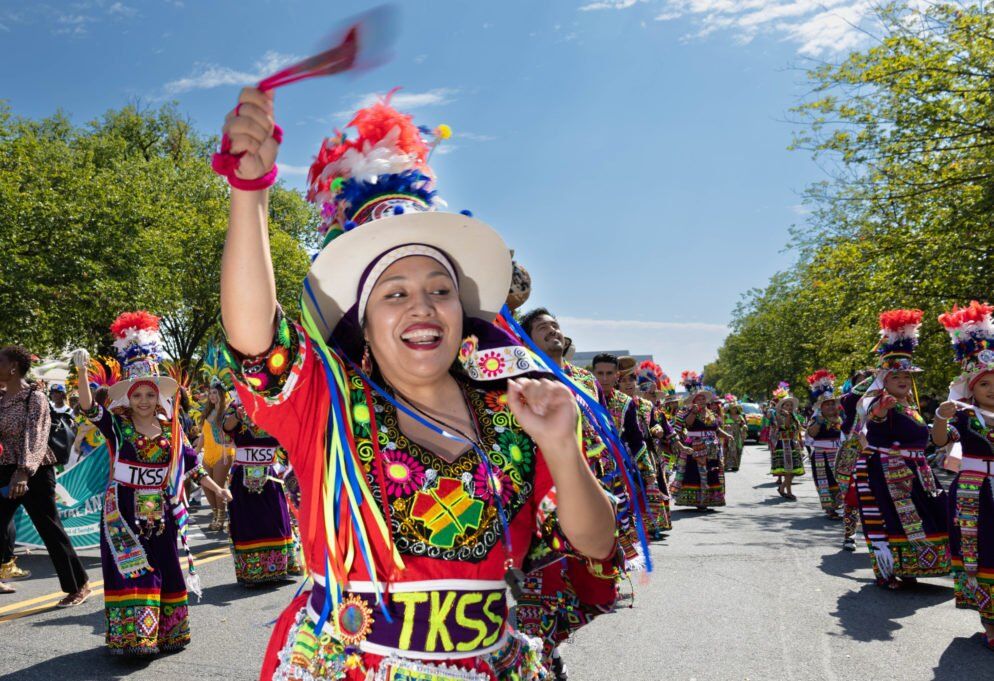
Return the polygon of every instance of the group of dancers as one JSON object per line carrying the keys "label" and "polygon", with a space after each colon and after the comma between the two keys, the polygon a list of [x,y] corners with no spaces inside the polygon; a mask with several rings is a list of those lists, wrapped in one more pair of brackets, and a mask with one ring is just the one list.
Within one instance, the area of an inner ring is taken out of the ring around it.
{"label": "group of dancers", "polygon": [[[718,395],[694,372],[683,372],[681,397],[657,364],[602,353],[588,371],[569,362],[571,342],[545,307],[521,314],[531,282],[496,231],[468,213],[445,212],[427,159],[448,130],[420,128],[384,99],[356,113],[348,128],[323,142],[310,171],[308,198],[320,209],[323,242],[304,283],[298,320],[277,305],[267,233],[267,189],[275,182],[280,139],[273,93],[247,87],[224,124],[222,146],[213,166],[231,185],[231,214],[222,263],[221,306],[235,396],[214,385],[204,426],[204,449],[216,452],[206,464],[182,434],[174,379],[161,374],[157,318],[145,312],[123,313],[111,328],[124,373],[100,403],[91,393],[91,359],[84,349],[74,353],[81,409],[107,440],[113,465],[103,509],[102,547],[108,646],[114,653],[149,654],[181,648],[191,640],[186,593],[201,590],[185,537],[187,481],[205,488],[220,523],[227,504],[236,581],[251,586],[307,574],[310,588],[299,593],[276,621],[263,664],[261,679],[566,679],[557,647],[578,629],[616,606],[625,576],[651,568],[649,545],[672,530],[671,505],[704,510],[725,505],[725,474],[739,469],[747,425],[735,397]],[[911,355],[920,315],[887,315],[877,375],[836,399],[828,372],[812,376],[816,415],[805,425],[790,394],[778,394],[769,425],[772,460],[783,497],[792,498],[792,477],[802,473],[805,436],[812,447],[813,470],[826,512],[846,518],[847,542],[861,519],[879,583],[892,589],[957,569],[957,603],[980,608],[992,636],[991,445],[985,410],[994,410],[994,354],[989,307],[974,305],[942,317],[957,340],[965,372],[956,398],[942,405],[932,438],[963,444],[962,467],[947,502],[922,453],[930,433],[914,406]],[[218,447],[234,447],[231,476],[210,475]]]}
{"label": "group of dancers", "polygon": [[[806,449],[823,511],[831,518],[843,520],[843,550],[856,551],[855,532],[862,527],[877,585],[894,590],[913,588],[918,578],[953,575],[956,607],[979,611],[987,646],[994,651],[994,501],[991,478],[994,473],[994,307],[974,301],[962,309],[957,306],[937,319],[949,335],[961,372],[950,386],[948,399],[938,407],[931,428],[921,414],[914,376],[923,370],[913,363],[923,316],[920,310],[889,310],[880,315],[880,339],[875,348],[878,359],[875,369],[861,374],[837,395],[832,374],[822,368],[807,378],[811,388],[812,416],[805,422],[798,413],[798,401],[783,382],[774,393],[763,429],[771,451],[771,474],[777,477],[779,494],[793,501],[792,478],[803,474]],[[945,491],[925,453],[932,444],[943,454],[936,460],[956,475]]]}
{"label": "group of dancers", "polygon": [[688,371],[682,400],[658,365],[629,357],[597,356],[590,372],[567,361],[569,341],[548,309],[516,312],[528,297],[531,281],[494,230],[467,213],[442,212],[427,155],[439,140],[383,100],[358,112],[350,125],[355,133],[326,139],[310,172],[308,197],[321,208],[323,244],[304,283],[299,322],[276,305],[266,232],[266,191],[275,179],[278,146],[271,94],[247,88],[225,123],[223,151],[213,165],[232,185],[229,233],[223,257],[221,299],[233,393],[212,381],[196,448],[184,434],[177,381],[164,373],[157,317],[145,311],[122,313],[110,328],[121,366],[118,380],[84,349],[73,354],[80,409],[106,441],[112,465],[102,517],[101,554],[105,584],[106,644],[113,654],[148,655],[183,648],[190,640],[188,592],[202,592],[186,536],[189,486],[200,485],[214,512],[210,530],[228,524],[236,582],[251,587],[306,573],[311,588],[297,595],[274,625],[261,679],[522,679],[567,678],[557,647],[581,626],[616,607],[621,582],[633,572],[652,569],[649,545],[671,531],[670,504],[703,508],[724,504],[724,465],[736,470],[744,432],[742,418]]}

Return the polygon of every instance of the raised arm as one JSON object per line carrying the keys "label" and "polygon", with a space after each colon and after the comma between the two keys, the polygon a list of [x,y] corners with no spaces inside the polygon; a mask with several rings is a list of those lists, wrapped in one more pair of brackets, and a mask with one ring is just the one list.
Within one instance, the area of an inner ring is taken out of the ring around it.
{"label": "raised arm", "polygon": [[88,372],[90,357],[88,351],[84,349],[78,349],[72,353],[72,361],[77,370],[77,390],[80,409],[84,412],[89,411],[93,404],[93,396],[89,383]]}
{"label": "raised arm", "polygon": [[[275,284],[269,245],[268,226],[268,190],[246,191],[232,188],[228,231],[222,259],[221,278],[221,298],[222,322],[231,346],[245,355],[255,355],[265,352],[271,345],[277,308]],[[238,106],[226,117],[223,131],[231,141],[230,154],[242,154],[236,174],[241,179],[252,179],[264,176],[273,168],[278,151],[278,144],[273,138],[274,123],[272,92],[264,93],[254,88],[244,88],[240,94]]]}

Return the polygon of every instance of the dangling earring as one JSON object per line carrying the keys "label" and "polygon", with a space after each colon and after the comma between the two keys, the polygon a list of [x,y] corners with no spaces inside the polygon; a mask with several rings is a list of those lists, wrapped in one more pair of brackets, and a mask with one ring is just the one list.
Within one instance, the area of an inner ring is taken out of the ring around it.
{"label": "dangling earring", "polygon": [[371,352],[368,343],[365,344],[361,363],[361,369],[368,377],[372,372],[373,368]]}

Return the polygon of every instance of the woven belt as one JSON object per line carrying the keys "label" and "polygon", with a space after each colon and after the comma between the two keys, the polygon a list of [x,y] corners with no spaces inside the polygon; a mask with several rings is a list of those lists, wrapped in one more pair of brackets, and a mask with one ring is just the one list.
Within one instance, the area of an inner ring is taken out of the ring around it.
{"label": "woven belt", "polygon": [[236,465],[248,465],[257,466],[270,465],[274,463],[276,454],[277,446],[273,445],[271,446],[241,446],[236,448],[234,463]]}
{"label": "woven belt", "polygon": [[120,484],[131,488],[160,490],[166,487],[168,464],[152,465],[120,460],[114,462],[113,480]]}
{"label": "woven belt", "polygon": [[[344,587],[341,601],[335,610],[329,614],[326,631],[346,645],[356,645],[361,651],[386,657],[390,655],[421,660],[451,660],[478,657],[499,649],[506,643],[508,611],[505,582],[500,580],[427,580],[418,582],[402,582],[390,584],[386,607],[392,621],[388,621],[375,599],[373,583],[352,582]],[[308,616],[314,622],[318,622],[325,603],[324,579],[316,579],[307,607]]]}

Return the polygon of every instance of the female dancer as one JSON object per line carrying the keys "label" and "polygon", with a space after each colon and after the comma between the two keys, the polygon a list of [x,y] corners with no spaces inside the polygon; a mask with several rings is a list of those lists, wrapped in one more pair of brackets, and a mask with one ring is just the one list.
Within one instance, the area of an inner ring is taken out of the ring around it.
{"label": "female dancer", "polygon": [[770,425],[771,465],[771,474],[778,478],[778,495],[791,501],[796,501],[796,497],[792,492],[792,483],[794,476],[804,475],[804,464],[803,424],[800,417],[796,412],[798,400],[790,394],[782,384],[778,392],[773,393],[777,399]]}
{"label": "female dancer", "polygon": [[966,308],[953,310],[938,319],[950,334],[962,373],[950,386],[949,398],[937,410],[931,437],[937,446],[943,446],[951,439],[960,443],[962,450],[962,463],[949,491],[950,541],[957,607],[979,611],[988,649],[994,650],[994,495],[991,488],[994,475],[994,323],[991,318],[994,307],[974,301]]}
{"label": "female dancer", "polygon": [[945,496],[923,453],[929,441],[929,430],[915,403],[913,373],[921,370],[912,363],[922,316],[921,310],[891,310],[880,315],[881,339],[877,346],[878,366],[874,382],[861,401],[861,408],[867,415],[865,434],[867,444],[857,462],[854,479],[863,531],[871,553],[873,569],[879,586],[895,589],[915,585],[917,577],[949,575],[951,562]]}
{"label": "female dancer", "polygon": [[714,395],[710,390],[704,387],[698,374],[686,370],[682,375],[682,383],[687,391],[684,406],[678,411],[674,425],[686,445],[678,454],[674,479],[671,485],[671,493],[676,495],[674,504],[678,506],[693,506],[700,510],[705,510],[711,506],[725,506],[725,482],[722,464],[719,437],[726,437],[718,417],[708,406]]}
{"label": "female dancer", "polygon": [[273,123],[273,93],[247,88],[225,123],[222,150],[214,165],[232,184],[229,229],[222,264],[221,294],[223,321],[236,364],[237,388],[249,417],[285,445],[301,485],[300,524],[314,588],[294,600],[275,625],[261,678],[523,679],[543,676],[535,649],[508,628],[507,578],[518,589],[521,562],[537,529],[540,502],[555,485],[558,500],[557,529],[543,535],[566,555],[572,579],[603,580],[614,590],[615,518],[611,502],[588,467],[579,443],[577,407],[569,388],[542,378],[526,378],[533,368],[527,352],[491,323],[507,295],[512,270],[509,250],[494,230],[467,215],[435,212],[434,176],[426,163],[429,149],[417,125],[382,101],[358,113],[351,124],[358,134],[325,140],[312,168],[310,198],[321,206],[326,240],[305,281],[303,327],[290,323],[277,306],[267,235],[267,189],[275,179],[280,133]]}
{"label": "female dancer", "polygon": [[839,488],[834,471],[834,463],[841,444],[842,432],[842,418],[840,412],[839,401],[835,398],[834,387],[835,376],[822,368],[807,378],[810,386],[813,412],[806,430],[808,436],[811,440],[811,460],[812,474],[817,488],[822,509],[830,519],[840,519],[839,510]]}
{"label": "female dancer", "polygon": [[[184,648],[190,641],[187,588],[176,542],[187,511],[181,496],[186,477],[223,498],[230,499],[229,493],[216,485],[198,463],[196,453],[182,434],[176,409],[172,409],[172,422],[164,418],[179,387],[171,377],[158,375],[160,353],[158,318],[144,311],[121,314],[111,327],[123,369],[123,379],[108,388],[109,410],[94,402],[88,379],[89,354],[84,350],[76,350],[72,359],[79,373],[79,404],[85,415],[98,427],[106,439],[112,458],[112,476],[105,493],[101,532],[101,554],[105,593],[106,643],[111,654],[150,655]],[[190,589],[197,593],[199,586],[191,579]]]}
{"label": "female dancer", "polygon": [[[227,406],[227,394],[223,384],[218,381],[212,381],[208,391],[207,402],[203,412],[202,434],[201,438],[203,457],[202,463],[212,479],[220,487],[226,486],[228,473],[232,464],[232,457],[230,445],[230,439],[223,429],[223,421]],[[227,522],[227,505],[211,491],[205,489],[204,494],[212,510],[212,519],[208,529],[212,531],[223,531]]]}
{"label": "female dancer", "polygon": [[223,423],[224,430],[234,443],[235,453],[231,476],[230,533],[233,549],[236,579],[244,587],[288,580],[290,574],[299,574],[299,558],[296,554],[294,535],[283,482],[278,476],[275,468],[280,448],[277,440],[253,424],[246,414],[240,401],[236,401],[227,408]]}

